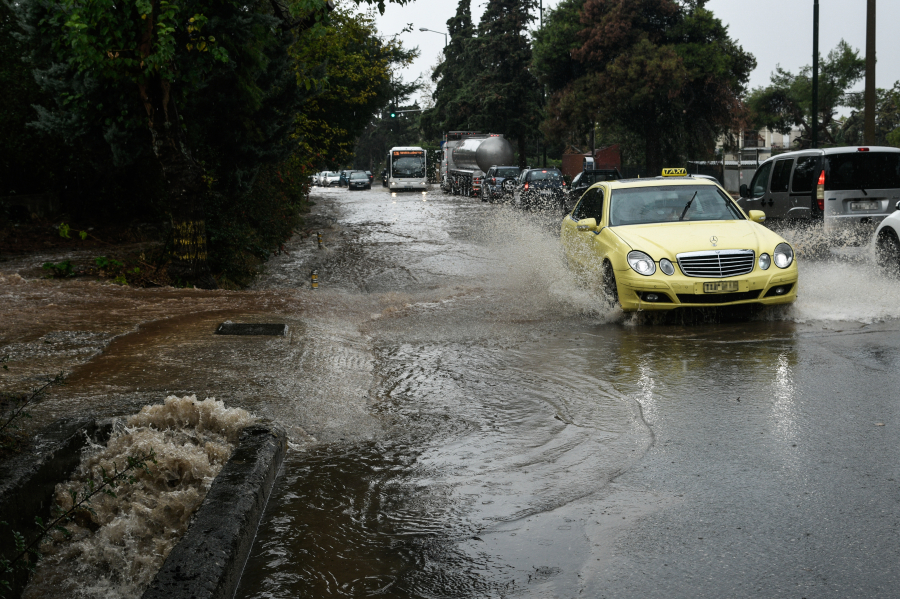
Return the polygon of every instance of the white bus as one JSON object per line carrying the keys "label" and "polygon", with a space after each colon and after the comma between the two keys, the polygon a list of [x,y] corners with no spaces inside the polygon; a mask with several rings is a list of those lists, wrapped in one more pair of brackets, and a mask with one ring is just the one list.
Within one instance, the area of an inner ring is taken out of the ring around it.
{"label": "white bus", "polygon": [[391,191],[412,190],[425,191],[427,187],[426,162],[426,151],[420,147],[393,147],[389,152],[387,158],[387,166],[388,186]]}

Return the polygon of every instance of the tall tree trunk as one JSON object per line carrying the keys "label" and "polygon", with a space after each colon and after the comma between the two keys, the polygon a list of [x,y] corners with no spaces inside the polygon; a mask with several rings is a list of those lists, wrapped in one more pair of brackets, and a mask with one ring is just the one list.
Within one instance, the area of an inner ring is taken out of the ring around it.
{"label": "tall tree trunk", "polygon": [[520,133],[517,137],[518,153],[518,166],[522,169],[526,168],[527,164],[527,150],[526,139],[524,134]]}
{"label": "tall tree trunk", "polygon": [[660,131],[658,126],[654,123],[648,123],[645,128],[645,167],[647,172],[647,176],[658,176],[662,171],[660,145]]}
{"label": "tall tree trunk", "polygon": [[148,114],[154,154],[158,159],[164,178],[167,197],[166,209],[171,221],[170,255],[169,276],[175,281],[190,283],[199,288],[216,289],[217,285],[209,270],[204,215],[208,188],[203,178],[204,170],[191,156],[185,142],[172,92],[171,84],[157,75],[140,87],[141,97]]}

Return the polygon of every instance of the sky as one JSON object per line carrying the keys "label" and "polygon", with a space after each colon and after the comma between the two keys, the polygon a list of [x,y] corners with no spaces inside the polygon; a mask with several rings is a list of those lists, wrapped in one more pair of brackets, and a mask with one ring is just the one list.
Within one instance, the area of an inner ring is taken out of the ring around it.
{"label": "sky", "polygon": [[[757,67],[750,77],[750,88],[767,85],[771,74],[778,65],[792,72],[812,63],[812,42],[813,0],[709,0],[707,7],[728,27],[730,36],[756,57]],[[446,21],[456,13],[456,0],[413,0],[411,4],[401,6],[388,4],[384,15],[376,18],[381,35],[396,35],[408,24],[412,24],[414,30],[401,36],[405,47],[419,47],[421,56],[401,74],[405,81],[412,81],[421,75],[428,78],[432,66],[438,63],[445,37],[436,33],[418,31],[422,27],[446,33]],[[866,32],[866,0],[820,0],[820,23],[819,50],[824,57],[843,38],[864,56]],[[879,59],[876,69],[876,83],[878,87],[889,88],[900,79],[900,61],[896,58],[900,49],[900,38],[892,36],[892,31],[900,21],[900,0],[877,0],[876,54]],[[485,0],[472,0],[473,21],[477,24],[484,10]],[[558,4],[559,0],[543,0],[545,13]],[[855,88],[862,91],[864,84],[862,80]]]}

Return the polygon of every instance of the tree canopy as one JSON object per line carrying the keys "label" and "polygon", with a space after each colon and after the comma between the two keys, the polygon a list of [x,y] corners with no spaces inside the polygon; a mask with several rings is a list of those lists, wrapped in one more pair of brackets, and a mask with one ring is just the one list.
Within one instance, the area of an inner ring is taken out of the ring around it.
{"label": "tree canopy", "polygon": [[[717,137],[738,122],[743,114],[741,98],[756,60],[729,37],[727,27],[706,8],[704,0],[679,3],[674,0],[586,0],[578,17],[580,46],[570,50],[570,59],[554,45],[552,37],[542,38],[537,54],[548,58],[542,63],[542,79],[549,81],[553,68],[573,69],[572,58],[580,64],[585,73],[551,96],[542,128],[547,135],[556,138],[594,126],[622,137],[642,142],[645,165],[650,172],[659,171],[664,161],[680,161],[685,154],[702,155],[714,147]],[[575,28],[573,4],[564,3],[551,13],[550,22],[561,30]]]}
{"label": "tree canopy", "polygon": [[[801,148],[810,147],[812,136],[812,66],[805,66],[796,75],[779,67],[772,73],[770,85],[764,88],[756,88],[748,96],[747,103],[752,113],[752,122],[757,128],[767,127],[771,130],[786,134],[795,126],[800,127],[802,132],[798,143]],[[843,40],[823,59],[819,60],[818,118],[820,139],[827,144],[835,145],[838,141],[834,121],[839,107],[852,105],[854,100],[849,90],[864,76],[865,60]]]}

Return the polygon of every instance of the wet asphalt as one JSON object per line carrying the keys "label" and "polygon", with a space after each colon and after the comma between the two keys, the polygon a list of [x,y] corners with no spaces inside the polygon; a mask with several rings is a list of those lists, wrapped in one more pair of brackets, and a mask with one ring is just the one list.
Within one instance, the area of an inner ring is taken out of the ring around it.
{"label": "wet asphalt", "polygon": [[832,256],[801,267],[801,297],[792,308],[717,319],[705,315],[659,319],[623,315],[589,287],[574,283],[564,267],[555,232],[559,217],[523,215],[506,208],[439,194],[393,197],[377,188],[369,192],[318,191],[313,221],[326,229],[327,251],[299,251],[272,266],[261,288],[290,284],[291,272],[318,268],[322,288],[343,297],[380,298],[384,311],[335,319],[346,326],[351,319],[366,348],[354,369],[372,373],[367,402],[378,429],[308,431],[328,441],[292,454],[273,497],[237,596],[554,597],[896,597],[900,588],[900,406],[898,282],[885,280],[865,259]]}

